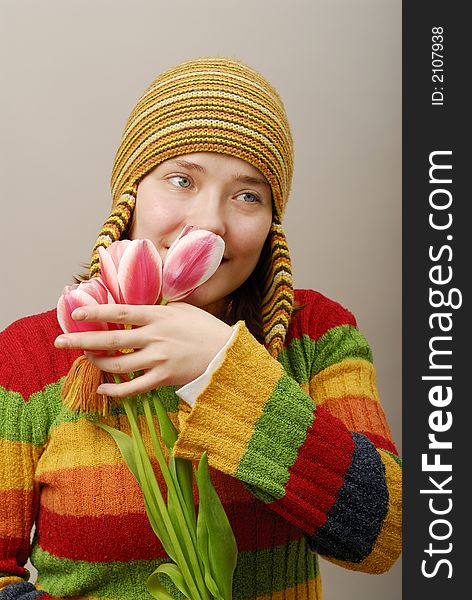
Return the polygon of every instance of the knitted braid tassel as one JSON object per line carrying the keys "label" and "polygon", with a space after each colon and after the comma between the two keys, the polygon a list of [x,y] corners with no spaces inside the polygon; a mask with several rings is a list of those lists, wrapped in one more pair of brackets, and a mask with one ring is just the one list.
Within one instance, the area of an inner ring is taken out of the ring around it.
{"label": "knitted braid tassel", "polygon": [[100,384],[111,381],[109,374],[102,371],[88,360],[85,355],[81,355],[73,363],[62,385],[61,394],[62,402],[70,411],[75,412],[79,411],[89,413],[97,413],[102,416],[108,415],[110,411],[111,403],[110,397],[106,395],[97,393],[97,389]]}

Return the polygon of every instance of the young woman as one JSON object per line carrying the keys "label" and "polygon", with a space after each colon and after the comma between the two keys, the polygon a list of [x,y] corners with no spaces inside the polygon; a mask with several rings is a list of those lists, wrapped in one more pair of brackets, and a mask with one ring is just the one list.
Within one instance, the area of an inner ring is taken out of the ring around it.
{"label": "young woman", "polygon": [[[293,165],[292,139],[282,101],[271,85],[250,67],[230,58],[205,58],[183,63],[161,74],[143,94],[130,116],[115,160],[112,178],[113,209],[101,230],[92,254],[90,277],[99,274],[98,248],[119,239],[150,238],[162,257],[187,223],[219,234],[226,244],[223,260],[213,276],[184,301],[162,306],[94,306],[75,311],[74,318],[133,325],[121,331],[62,334],[54,310],[18,321],[0,334],[0,444],[2,471],[0,478],[0,586],[3,598],[97,598],[134,600],[149,597],[145,587],[146,576],[168,558],[149,527],[139,488],[125,466],[111,437],[80,413],[72,413],[61,403],[61,384],[75,359],[83,353],[101,370],[117,374],[142,371],[133,381],[102,384],[98,391],[116,399],[117,409],[104,420],[113,426],[128,429],[118,398],[158,388],[179,433],[174,455],[197,460],[206,449],[214,482],[233,528],[239,552],[233,587],[234,600],[271,597],[322,599],[317,554],[350,569],[380,574],[391,567],[401,551],[401,466],[378,396],[370,348],[349,311],[316,291],[292,289],[289,253],[281,222],[290,189]],[[24,565],[29,557],[39,572],[35,587],[29,581]],[[135,348],[117,358],[89,351]],[[33,524],[37,527],[31,545],[30,534]]]}

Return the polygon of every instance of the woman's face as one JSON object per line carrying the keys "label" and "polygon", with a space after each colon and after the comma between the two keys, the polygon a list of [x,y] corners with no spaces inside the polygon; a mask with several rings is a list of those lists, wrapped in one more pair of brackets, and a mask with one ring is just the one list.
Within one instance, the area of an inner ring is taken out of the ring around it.
{"label": "woman's face", "polygon": [[200,307],[212,305],[212,313],[221,310],[220,301],[242,284],[255,268],[272,221],[272,204],[271,189],[267,181],[258,169],[238,158],[213,152],[203,152],[183,155],[167,160],[156,167],[142,179],[138,186],[134,219],[130,229],[130,239],[146,238],[152,240],[163,259],[172,243],[187,224],[211,231],[221,236],[225,243],[224,258],[214,275],[185,300],[190,303]]}

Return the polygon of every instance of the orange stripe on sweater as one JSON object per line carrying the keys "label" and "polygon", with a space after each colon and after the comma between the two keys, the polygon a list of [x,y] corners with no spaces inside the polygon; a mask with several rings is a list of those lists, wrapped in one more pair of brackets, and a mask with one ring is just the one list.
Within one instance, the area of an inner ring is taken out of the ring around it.
{"label": "orange stripe on sweater", "polygon": [[31,522],[25,522],[24,516],[26,512],[23,507],[26,507],[33,501],[33,490],[23,490],[13,489],[11,490],[0,490],[0,505],[2,508],[2,513],[0,521],[0,537],[5,538],[9,537],[16,538],[29,537]]}
{"label": "orange stripe on sweater", "polygon": [[103,465],[98,468],[92,467],[78,467],[67,469],[60,469],[42,474],[40,481],[42,485],[41,505],[56,514],[80,517],[84,516],[123,515],[130,512],[144,512],[142,493],[137,482],[124,463],[113,465]]}
{"label": "orange stripe on sweater", "polygon": [[[141,492],[136,481],[129,471],[127,466],[123,463],[112,465],[101,465],[97,467],[78,467],[66,469],[59,469],[48,472],[43,470],[42,474],[38,481],[42,486],[41,505],[60,515],[83,516],[121,515],[130,512],[137,512],[144,511]],[[213,484],[222,502],[226,504],[236,501],[250,503],[255,502],[254,498],[241,482],[216,470],[211,469],[211,476]],[[152,460],[153,468],[165,496],[165,487],[156,461]],[[196,485],[194,480],[194,498],[198,497]],[[104,488],[107,494],[102,494]]]}
{"label": "orange stripe on sweater", "polygon": [[352,431],[361,432],[366,431],[375,433],[382,436],[392,442],[392,436],[383,411],[377,401],[371,398],[360,396],[361,397],[347,396],[340,398],[331,398],[326,400],[323,405],[330,413],[342,420],[348,429]]}

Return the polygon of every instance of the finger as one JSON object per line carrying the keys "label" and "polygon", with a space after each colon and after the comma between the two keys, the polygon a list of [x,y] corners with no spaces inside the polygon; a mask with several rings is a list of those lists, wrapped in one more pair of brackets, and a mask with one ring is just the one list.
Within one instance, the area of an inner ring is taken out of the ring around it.
{"label": "finger", "polygon": [[153,354],[144,350],[134,352],[109,356],[99,356],[86,352],[86,358],[101,370],[110,373],[127,373],[134,373],[138,371],[147,370],[155,366],[158,361]]}
{"label": "finger", "polygon": [[156,375],[153,371],[148,371],[143,374],[129,381],[118,384],[106,383],[101,384],[97,389],[97,393],[106,395],[111,397],[120,398],[131,396],[150,391],[161,385],[159,381],[156,381]]}
{"label": "finger", "polygon": [[157,310],[164,308],[157,305],[129,305],[107,304],[101,305],[90,305],[76,309],[72,313],[72,319],[80,321],[103,321],[111,323],[135,325],[140,326],[145,325],[152,321],[155,316]]}
{"label": "finger", "polygon": [[137,328],[139,329],[86,332],[63,334],[57,337],[54,343],[56,348],[74,348],[86,350],[116,350],[130,348],[142,348],[146,343],[141,328]]}

